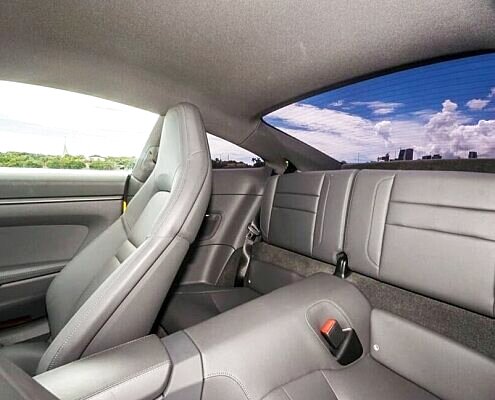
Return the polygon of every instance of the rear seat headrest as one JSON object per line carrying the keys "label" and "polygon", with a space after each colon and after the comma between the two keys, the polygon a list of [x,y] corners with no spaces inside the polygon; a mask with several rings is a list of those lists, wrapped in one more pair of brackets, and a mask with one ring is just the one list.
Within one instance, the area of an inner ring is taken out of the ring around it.
{"label": "rear seat headrest", "polygon": [[357,174],[350,204],[344,249],[347,254],[351,269],[374,278],[493,317],[495,300],[495,176],[489,174],[460,172],[363,170]]}
{"label": "rear seat headrest", "polygon": [[346,216],[352,184],[356,171],[351,169],[343,171],[333,171],[294,173],[270,178],[266,187],[261,207],[260,226],[264,240],[269,243],[326,262],[335,263],[337,254],[342,251]]}

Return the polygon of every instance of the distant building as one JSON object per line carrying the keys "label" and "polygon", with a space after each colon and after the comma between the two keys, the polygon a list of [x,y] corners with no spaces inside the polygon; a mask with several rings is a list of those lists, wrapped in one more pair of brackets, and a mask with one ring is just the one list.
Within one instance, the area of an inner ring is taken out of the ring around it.
{"label": "distant building", "polygon": [[425,155],[427,156],[423,156],[422,159],[425,160],[431,160],[432,158],[432,156],[430,155]]}
{"label": "distant building", "polygon": [[105,157],[97,155],[92,155],[88,157],[89,160],[93,162],[96,161],[105,161],[106,159]]}
{"label": "distant building", "polygon": [[468,158],[471,159],[476,159],[478,158],[478,154],[477,151],[470,151],[468,155]]}
{"label": "distant building", "polygon": [[432,157],[432,159],[442,159],[442,156],[439,154],[434,154]]}
{"label": "distant building", "polygon": [[386,162],[390,161],[390,156],[388,152],[387,154],[381,157],[378,157],[377,160],[379,162]]}
{"label": "distant building", "polygon": [[406,160],[413,160],[414,149],[412,148],[409,148],[405,149],[400,149],[399,154],[399,156],[397,160],[401,161]]}

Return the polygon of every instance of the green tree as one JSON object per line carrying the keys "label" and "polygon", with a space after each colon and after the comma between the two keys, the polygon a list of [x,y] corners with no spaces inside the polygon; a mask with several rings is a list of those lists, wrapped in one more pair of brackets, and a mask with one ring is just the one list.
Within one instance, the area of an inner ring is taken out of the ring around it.
{"label": "green tree", "polygon": [[104,160],[106,161],[94,161],[89,164],[89,168],[91,169],[100,170],[112,170],[117,169],[116,165],[112,162],[108,160]]}

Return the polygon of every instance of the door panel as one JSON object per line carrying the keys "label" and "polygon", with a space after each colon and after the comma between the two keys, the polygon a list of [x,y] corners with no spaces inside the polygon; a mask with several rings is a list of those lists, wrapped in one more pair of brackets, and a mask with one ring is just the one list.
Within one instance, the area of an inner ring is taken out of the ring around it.
{"label": "door panel", "polygon": [[49,284],[59,271],[83,248],[118,218],[121,213],[122,197],[126,174],[122,172],[48,170],[0,169],[0,329],[9,325],[41,317],[45,314],[44,298]]}
{"label": "door panel", "polygon": [[266,181],[271,174],[271,168],[266,167],[262,168],[228,169],[213,169],[213,188],[210,202],[205,219],[195,242],[191,248],[181,270],[180,283],[196,283],[200,282],[216,284],[219,280],[223,270],[234,251],[243,245],[247,225],[255,218],[258,210]]}

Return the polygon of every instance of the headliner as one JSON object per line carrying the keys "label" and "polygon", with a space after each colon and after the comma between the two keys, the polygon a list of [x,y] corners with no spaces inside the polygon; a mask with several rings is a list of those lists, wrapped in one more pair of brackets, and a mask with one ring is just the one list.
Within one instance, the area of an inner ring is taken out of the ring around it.
{"label": "headliner", "polygon": [[[281,135],[259,121],[263,114],[296,98],[348,80],[407,64],[464,52],[495,49],[495,1],[443,0],[320,1],[272,0],[221,1],[217,2],[192,0],[74,1],[5,0],[0,3],[2,54],[0,58],[0,79],[45,85],[99,96],[163,114],[170,106],[181,101],[189,101],[199,105],[209,131],[274,160],[281,157],[266,147],[268,135]],[[290,146],[300,146],[297,141],[291,141]]]}

